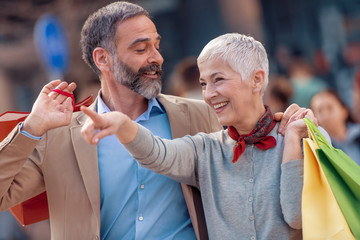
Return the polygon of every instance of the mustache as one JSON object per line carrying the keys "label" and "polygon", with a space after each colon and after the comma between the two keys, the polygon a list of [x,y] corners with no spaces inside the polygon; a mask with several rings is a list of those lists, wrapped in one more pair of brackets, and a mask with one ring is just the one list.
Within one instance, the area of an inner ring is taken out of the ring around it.
{"label": "mustache", "polygon": [[149,65],[148,65],[139,69],[138,74],[140,75],[144,73],[144,72],[155,71],[158,76],[161,77],[163,73],[161,66],[158,64],[151,64]]}

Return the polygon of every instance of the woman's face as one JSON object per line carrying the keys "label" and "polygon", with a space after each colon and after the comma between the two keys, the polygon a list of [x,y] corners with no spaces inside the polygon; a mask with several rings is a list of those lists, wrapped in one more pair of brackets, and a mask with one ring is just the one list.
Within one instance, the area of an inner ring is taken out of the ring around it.
{"label": "woman's face", "polygon": [[252,89],[249,83],[243,81],[240,74],[236,72],[226,63],[221,60],[211,60],[199,64],[200,76],[200,83],[202,87],[202,91],[203,97],[206,103],[215,110],[220,123],[225,126],[229,126],[230,125],[235,126],[242,123],[242,122],[249,114],[249,112],[253,104],[254,95],[252,93]]}
{"label": "woman's face", "polygon": [[348,118],[348,113],[347,109],[343,107],[339,101],[333,95],[329,93],[322,93],[317,95],[312,99],[311,103],[311,107],[320,125],[326,129],[324,130],[328,130],[334,129],[342,125],[346,124],[347,116]]}

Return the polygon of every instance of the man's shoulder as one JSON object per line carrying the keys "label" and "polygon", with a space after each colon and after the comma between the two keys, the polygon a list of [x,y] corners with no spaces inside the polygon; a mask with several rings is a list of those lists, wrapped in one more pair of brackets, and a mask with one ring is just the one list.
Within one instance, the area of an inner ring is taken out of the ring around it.
{"label": "man's shoulder", "polygon": [[194,99],[181,97],[172,95],[161,94],[156,98],[162,103],[165,101],[170,102],[176,104],[184,104],[195,107],[203,108],[207,108],[209,107],[205,102],[204,100]]}

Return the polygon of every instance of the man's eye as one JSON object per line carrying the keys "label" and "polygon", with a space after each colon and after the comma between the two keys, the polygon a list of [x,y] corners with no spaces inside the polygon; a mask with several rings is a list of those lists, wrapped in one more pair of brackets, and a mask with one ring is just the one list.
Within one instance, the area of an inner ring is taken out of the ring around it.
{"label": "man's eye", "polygon": [[224,80],[224,78],[218,77],[219,78],[215,78],[215,82],[217,82],[223,80]]}
{"label": "man's eye", "polygon": [[141,53],[145,51],[145,49],[138,49],[135,51]]}

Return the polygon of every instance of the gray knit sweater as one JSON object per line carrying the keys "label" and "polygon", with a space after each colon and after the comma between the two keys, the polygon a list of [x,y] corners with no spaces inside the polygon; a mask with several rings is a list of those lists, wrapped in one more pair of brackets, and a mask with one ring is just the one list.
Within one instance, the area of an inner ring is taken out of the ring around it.
{"label": "gray knit sweater", "polygon": [[284,145],[283,136],[277,133],[278,123],[269,135],[274,136],[277,142],[276,147],[263,151],[252,145],[246,145],[246,149],[242,155],[236,163],[232,163],[234,141],[229,136],[227,130],[209,134],[200,133],[194,136],[187,136],[173,140],[167,140],[152,136],[150,131],[139,125],[139,131],[134,141],[124,145],[141,165],[158,173],[168,176],[174,180],[198,187],[201,192],[209,235],[210,239],[248,239],[253,240],[257,239],[264,240],[301,239],[302,234],[301,215],[301,197],[303,182],[303,159],[296,160],[282,164],[282,156]]}

